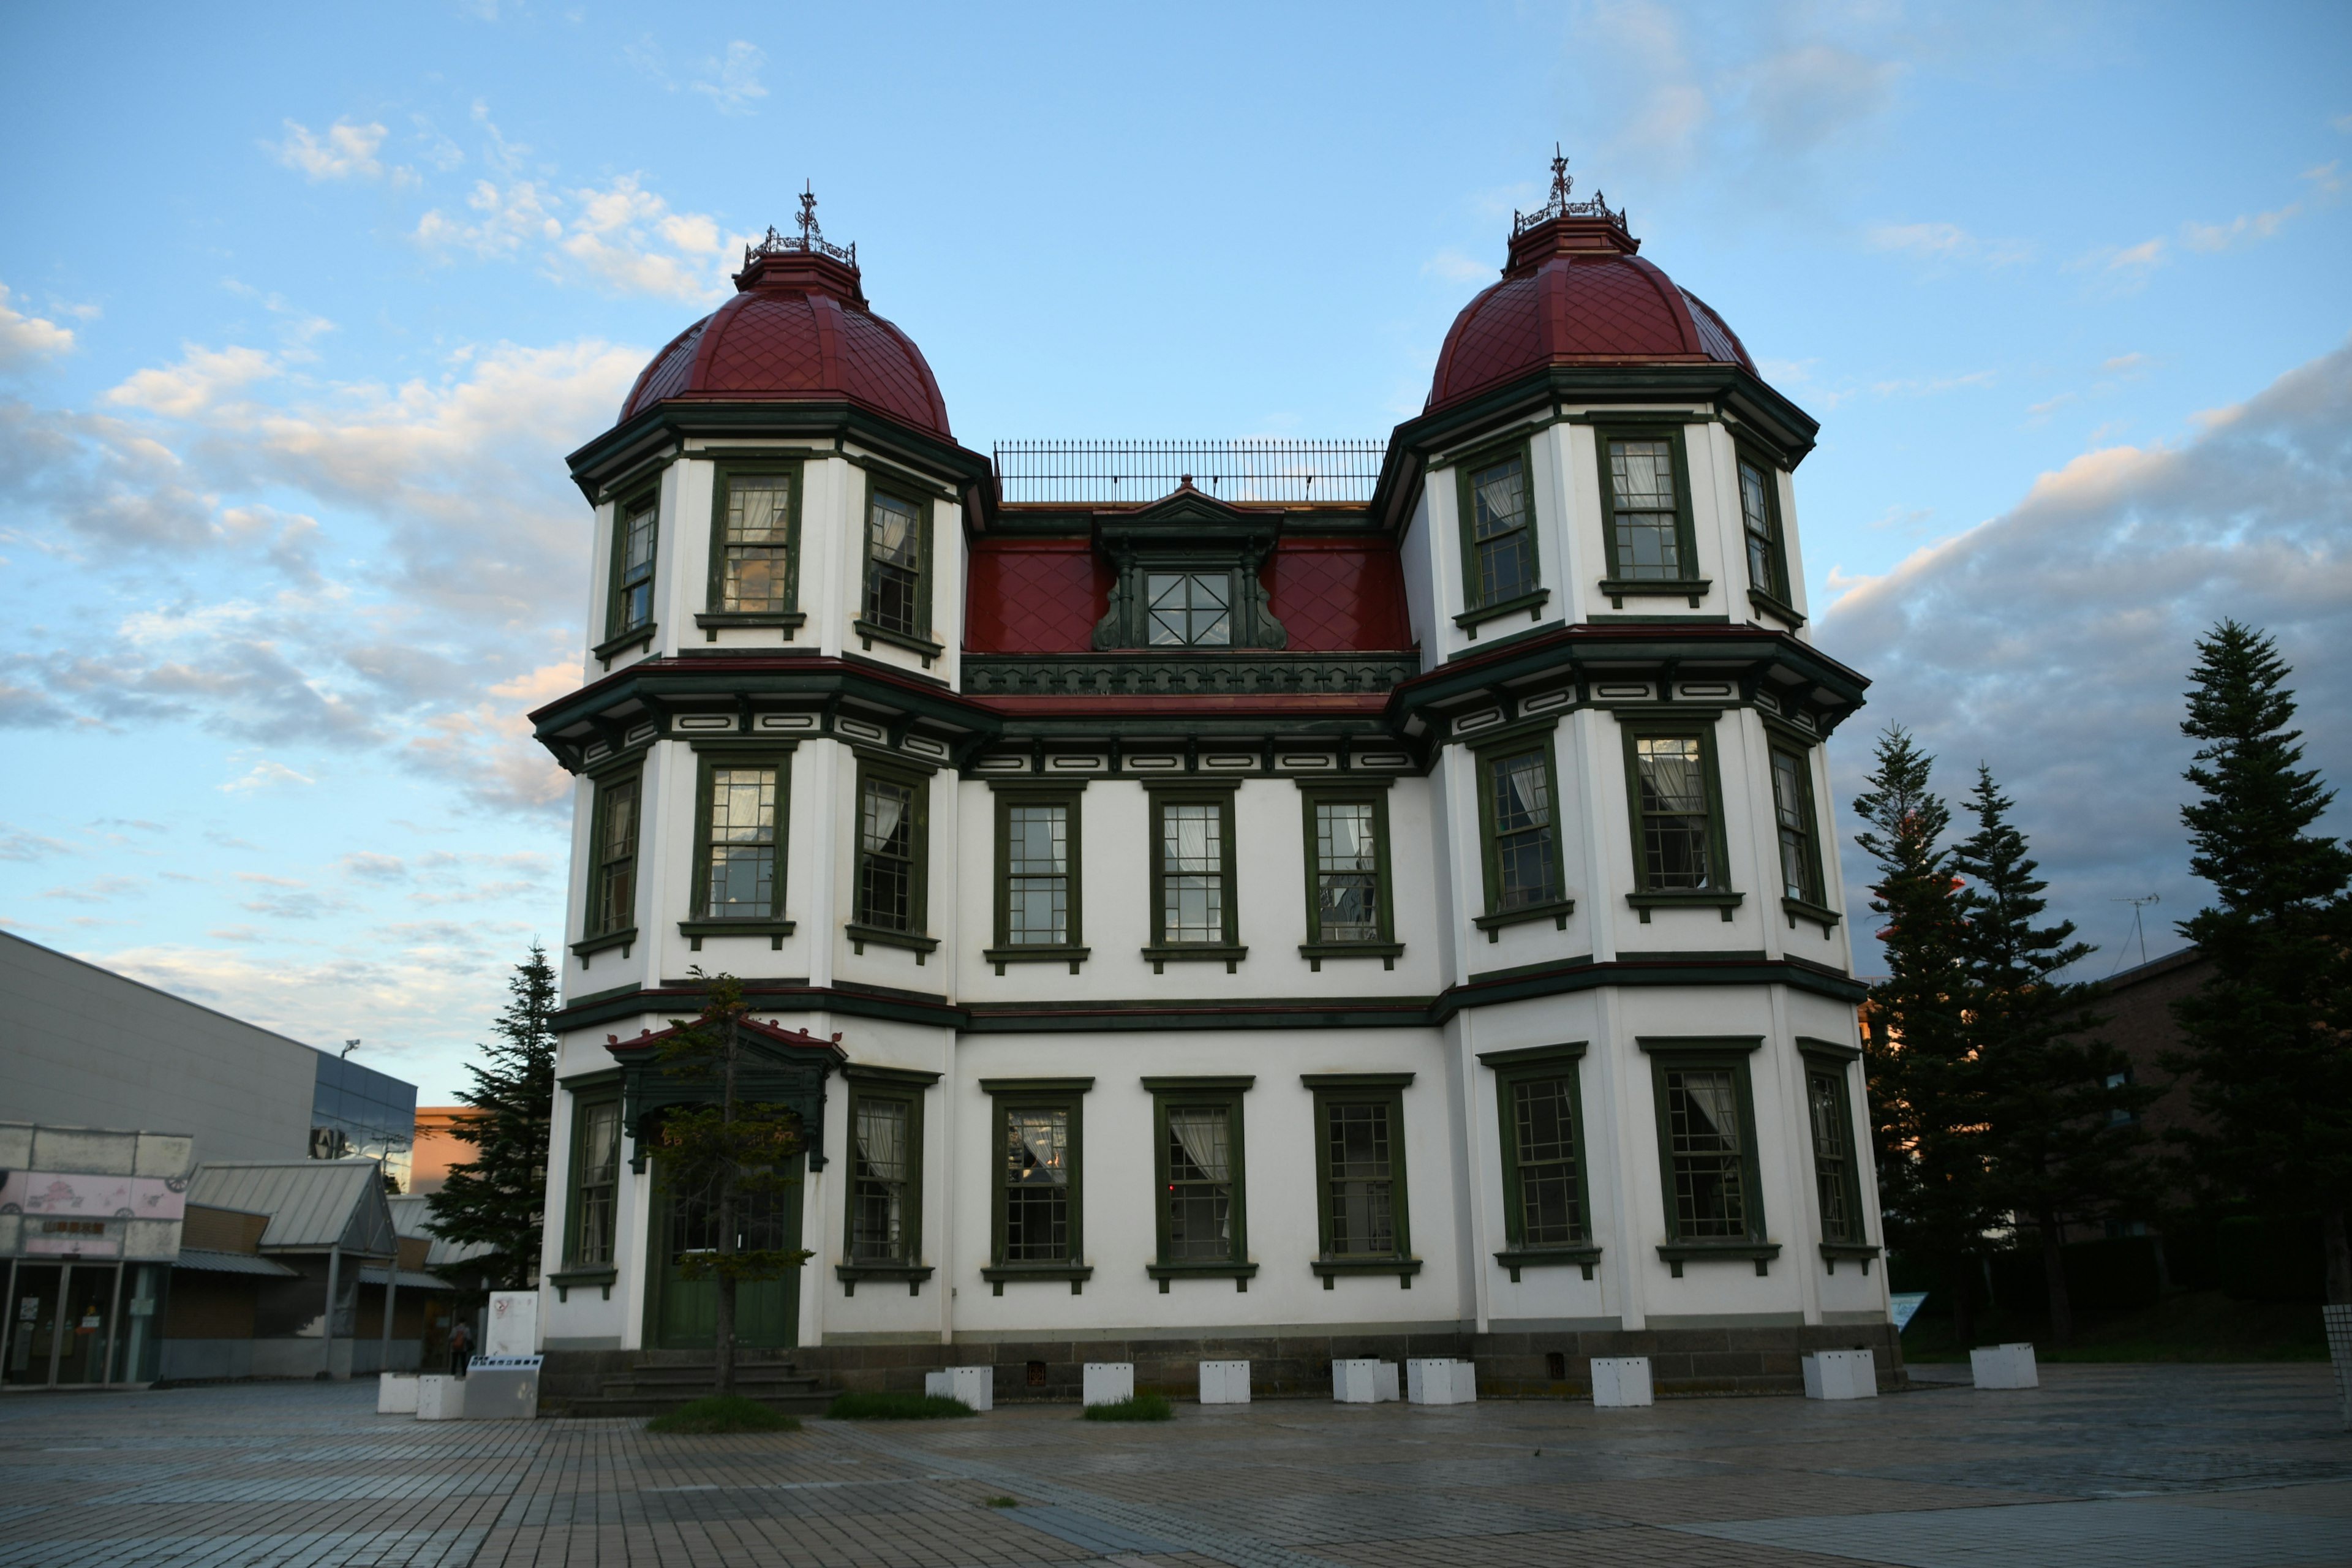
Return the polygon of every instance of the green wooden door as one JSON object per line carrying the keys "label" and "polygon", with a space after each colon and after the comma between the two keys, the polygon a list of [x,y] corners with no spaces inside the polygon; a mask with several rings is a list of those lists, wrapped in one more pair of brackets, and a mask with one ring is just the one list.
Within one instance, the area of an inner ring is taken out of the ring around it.
{"label": "green wooden door", "polygon": [[[716,1204],[702,1194],[672,1192],[657,1163],[654,1209],[656,1268],[648,1302],[648,1342],[659,1349],[709,1349],[715,1344],[716,1281],[685,1278],[684,1263],[695,1252],[717,1247]],[[797,1344],[798,1270],[782,1280],[739,1283],[737,1294],[737,1343],[744,1347],[780,1348]],[[801,1208],[804,1157],[795,1157],[792,1173],[796,1181],[778,1193],[739,1200],[738,1246],[743,1249],[797,1249],[801,1244]]]}

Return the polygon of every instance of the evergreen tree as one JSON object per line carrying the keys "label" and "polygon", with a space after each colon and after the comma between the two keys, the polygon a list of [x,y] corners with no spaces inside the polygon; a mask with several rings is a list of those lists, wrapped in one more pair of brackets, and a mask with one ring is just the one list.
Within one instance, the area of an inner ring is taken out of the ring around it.
{"label": "evergreen tree", "polygon": [[2200,1173],[2225,1193],[2273,1212],[2318,1214],[2325,1245],[2328,1300],[2352,1303],[2352,1248],[2347,1248],[2347,1204],[2352,1201],[2352,856],[2337,840],[2307,832],[2334,799],[2316,770],[2304,770],[2288,669],[2269,637],[2230,619],[2201,639],[2182,732],[2201,743],[2186,775],[2202,797],[2182,808],[2193,847],[2191,871],[2212,885],[2217,900],[2178,928],[2212,960],[2213,974],[2200,993],[2175,1005],[2186,1047],[2167,1067],[2193,1075],[2192,1101],[2210,1121],[2210,1131],[2182,1133]]}
{"label": "evergreen tree", "polygon": [[664,1115],[656,1148],[670,1192],[693,1195],[711,1210],[716,1247],[684,1258],[686,1278],[715,1281],[715,1392],[721,1396],[733,1393],[738,1285],[785,1278],[814,1255],[809,1251],[759,1245],[773,1239],[770,1220],[799,1181],[788,1173],[802,1146],[797,1115],[788,1106],[742,1099],[740,1086],[746,1066],[740,1024],[748,1010],[737,978],[724,973],[709,982],[705,1005],[695,1020],[672,1019],[677,1030],[661,1049],[667,1074],[706,1083],[716,1092],[715,1103],[697,1108],[675,1107]]}
{"label": "evergreen tree", "polygon": [[1968,1023],[1980,1090],[1989,1199],[2038,1231],[2045,1275],[2052,1339],[2064,1344],[2074,1328],[2061,1251],[2065,1225],[2097,1221],[2128,1212],[2146,1190],[2142,1160],[2147,1138],[2137,1117],[2160,1090],[2130,1082],[2126,1055],[2095,1034],[2105,1020],[2093,1008],[2096,985],[2059,981],[2055,975],[2094,950],[2075,941],[2073,922],[2036,925],[2047,907],[2025,837],[2008,819],[2014,803],[2000,794],[1983,764],[1968,803],[1978,830],[1954,851],[1952,867],[1969,885],[1960,895]]}
{"label": "evergreen tree", "polygon": [[558,1005],[557,985],[543,948],[534,941],[526,960],[514,967],[507,1005],[492,1026],[496,1040],[481,1047],[483,1060],[468,1066],[475,1083],[459,1097],[475,1112],[454,1124],[450,1135],[475,1147],[474,1160],[450,1166],[445,1186],[429,1200],[435,1230],[453,1243],[486,1245],[490,1251],[470,1264],[493,1289],[527,1289],[537,1280],[541,1253],[550,1129],[553,1103],[556,1038],[548,1022]]}
{"label": "evergreen tree", "polygon": [[1964,1344],[1973,1337],[1972,1296],[1977,1251],[1990,1220],[1981,1148],[1981,1113],[1964,1022],[1959,908],[1948,851],[1938,847],[1950,820],[1948,805],[1929,789],[1933,762],[1898,725],[1880,736],[1873,771],[1853,809],[1864,826],[1855,840],[1879,865],[1871,909],[1887,921],[1879,933],[1889,973],[1868,993],[1865,1061],[1884,1220],[1889,1248],[1942,1261],[1951,1294],[1956,1331]]}

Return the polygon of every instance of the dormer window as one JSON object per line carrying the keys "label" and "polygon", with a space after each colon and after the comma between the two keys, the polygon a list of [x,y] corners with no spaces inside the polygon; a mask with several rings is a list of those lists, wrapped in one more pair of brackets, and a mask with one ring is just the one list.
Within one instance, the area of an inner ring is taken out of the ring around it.
{"label": "dormer window", "polygon": [[1145,573],[1149,620],[1148,636],[1151,646],[1227,647],[1233,642],[1231,608],[1232,584],[1230,573]]}

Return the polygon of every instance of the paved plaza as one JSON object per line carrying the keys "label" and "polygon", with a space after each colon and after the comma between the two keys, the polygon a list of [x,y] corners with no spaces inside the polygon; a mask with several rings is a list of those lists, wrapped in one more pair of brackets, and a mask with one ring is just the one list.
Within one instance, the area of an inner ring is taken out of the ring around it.
{"label": "paved plaza", "polygon": [[1008,1407],[967,1422],[868,1424],[812,1421],[797,1435],[659,1437],[624,1419],[433,1425],[373,1414],[372,1384],[243,1384],[141,1394],[26,1395],[0,1401],[0,1568],[110,1568],[123,1564],[343,1568],[617,1568],[623,1564],[792,1564],[798,1568],[917,1568],[1100,1562],[1234,1568],[1400,1568],[1408,1564],[1679,1563],[1821,1568],[1850,1563],[2165,1568],[2352,1564],[2352,1435],[2340,1430],[2326,1366],[2045,1367],[2041,1391],[2000,1394],[1949,1386],[1835,1405],[1787,1398],[1689,1399],[1624,1412],[1581,1404],[1493,1402],[1445,1409],[1275,1400],[1243,1408],[1186,1405],[1161,1426],[1085,1424],[1070,1405]]}

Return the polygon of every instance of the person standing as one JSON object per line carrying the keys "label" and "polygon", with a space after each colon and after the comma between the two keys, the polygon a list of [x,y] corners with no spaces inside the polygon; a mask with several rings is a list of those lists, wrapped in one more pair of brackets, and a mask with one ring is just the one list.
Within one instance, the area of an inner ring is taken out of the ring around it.
{"label": "person standing", "polygon": [[469,1323],[460,1317],[454,1324],[449,1334],[450,1369],[453,1375],[462,1378],[466,1377],[471,1356],[472,1334]]}

